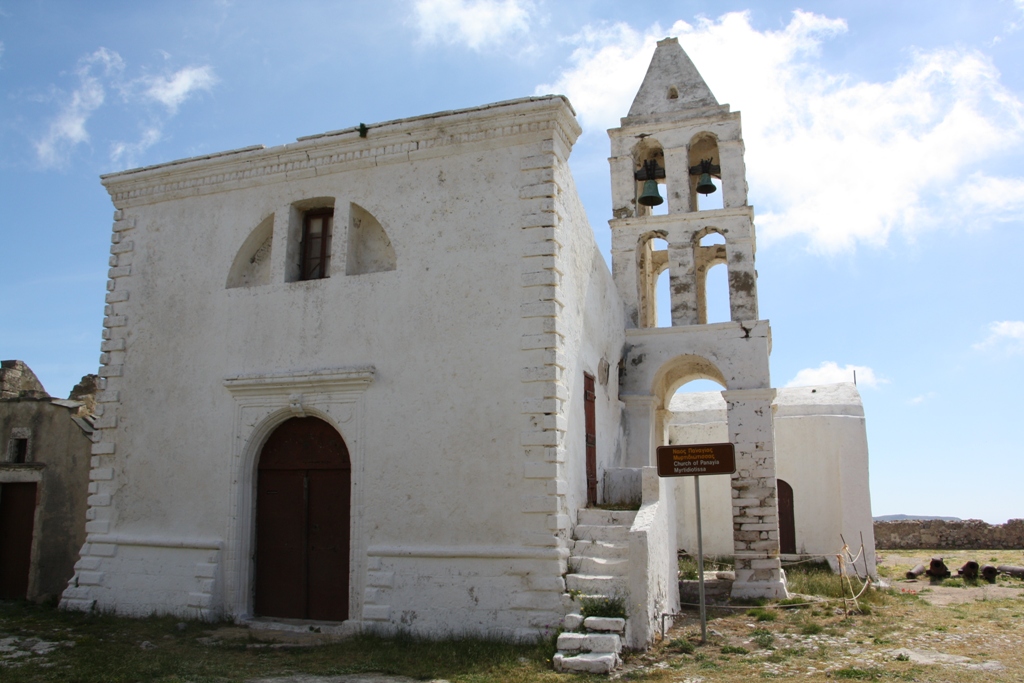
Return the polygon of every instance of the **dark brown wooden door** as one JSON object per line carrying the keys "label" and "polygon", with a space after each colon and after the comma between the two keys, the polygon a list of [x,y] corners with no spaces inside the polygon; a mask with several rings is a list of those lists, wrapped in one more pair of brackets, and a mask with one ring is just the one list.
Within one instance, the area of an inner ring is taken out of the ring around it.
{"label": "dark brown wooden door", "polygon": [[277,428],[262,449],[259,462],[257,484],[255,613],[260,616],[337,621],[348,619],[350,497],[351,493],[351,467],[347,449],[341,436],[327,423],[316,418],[292,418]]}
{"label": "dark brown wooden door", "polygon": [[587,502],[589,507],[597,504],[597,487],[598,483],[596,457],[596,427],[595,404],[596,398],[594,377],[588,374],[584,374],[584,383],[585,426],[586,462]]}
{"label": "dark brown wooden door", "polygon": [[795,524],[793,491],[791,486],[783,480],[777,480],[779,516],[780,552],[784,554],[796,554]]}
{"label": "dark brown wooden door", "polygon": [[30,565],[37,492],[37,484],[33,483],[8,483],[0,484],[0,599],[25,599],[28,591]]}

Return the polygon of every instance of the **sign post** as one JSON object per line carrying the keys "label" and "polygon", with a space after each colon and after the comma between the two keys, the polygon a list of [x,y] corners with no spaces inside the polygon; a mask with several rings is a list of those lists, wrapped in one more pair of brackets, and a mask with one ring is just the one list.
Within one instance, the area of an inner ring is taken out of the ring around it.
{"label": "sign post", "polygon": [[698,589],[701,630],[701,642],[705,643],[707,639],[707,626],[705,596],[700,489],[699,478],[704,475],[731,474],[735,472],[735,449],[732,443],[662,446],[657,449],[658,474],[662,477],[694,476],[694,487],[696,507],[698,566]]}

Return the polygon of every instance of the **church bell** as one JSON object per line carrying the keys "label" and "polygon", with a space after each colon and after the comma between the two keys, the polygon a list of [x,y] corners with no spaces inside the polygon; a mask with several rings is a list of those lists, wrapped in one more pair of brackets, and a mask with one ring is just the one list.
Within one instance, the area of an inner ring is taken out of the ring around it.
{"label": "church bell", "polygon": [[642,194],[638,197],[638,203],[645,206],[657,206],[662,204],[664,200],[660,195],[658,189],[658,184],[656,180],[650,179],[644,182]]}
{"label": "church bell", "polygon": [[664,169],[660,168],[655,160],[651,159],[644,162],[641,169],[635,173],[635,179],[644,182],[642,193],[636,201],[641,205],[651,207],[660,205],[665,201],[660,195],[658,189],[658,184],[656,178],[665,178],[665,173]]}
{"label": "church bell", "polygon": [[701,159],[700,163],[689,168],[689,174],[699,176],[695,189],[697,193],[707,195],[714,193],[717,189],[712,180],[712,176],[721,177],[721,167],[713,162],[713,158]]}

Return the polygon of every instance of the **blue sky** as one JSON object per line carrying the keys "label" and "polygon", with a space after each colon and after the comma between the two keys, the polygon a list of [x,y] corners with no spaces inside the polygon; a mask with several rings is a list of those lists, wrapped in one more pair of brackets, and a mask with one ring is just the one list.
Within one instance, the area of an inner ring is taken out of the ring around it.
{"label": "blue sky", "polygon": [[772,379],[776,386],[850,379],[855,369],[867,411],[874,513],[946,514],[998,522],[1024,516],[1021,397],[1024,378],[1024,69],[1024,0],[973,2],[643,2],[523,0],[383,0],[376,2],[37,2],[0,0],[0,303],[0,357],[26,360],[52,394],[64,396],[81,376],[97,369],[112,206],[98,179],[99,174],[255,144],[275,145],[327,130],[550,92],[569,95],[584,129],[570,161],[592,225],[607,258],[610,204],[607,129],[626,113],[658,38],[676,35],[720,101],[742,112],[751,200],[757,214],[760,309],[773,326]]}

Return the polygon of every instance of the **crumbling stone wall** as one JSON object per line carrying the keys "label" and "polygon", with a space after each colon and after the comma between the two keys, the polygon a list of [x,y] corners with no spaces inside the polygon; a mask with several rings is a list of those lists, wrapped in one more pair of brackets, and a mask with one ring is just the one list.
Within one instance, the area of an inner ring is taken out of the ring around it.
{"label": "crumbling stone wall", "polygon": [[875,547],[882,549],[1024,549],[1024,519],[1013,519],[1002,525],[991,525],[979,520],[950,521],[936,520],[912,520],[881,522],[874,522]]}

